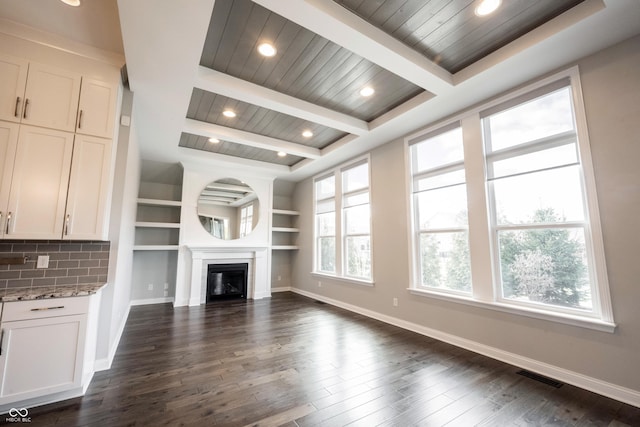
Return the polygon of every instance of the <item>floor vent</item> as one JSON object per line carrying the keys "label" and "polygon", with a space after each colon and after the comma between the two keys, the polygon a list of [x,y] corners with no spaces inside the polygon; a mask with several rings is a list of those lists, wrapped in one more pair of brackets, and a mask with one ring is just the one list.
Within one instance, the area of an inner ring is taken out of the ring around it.
{"label": "floor vent", "polygon": [[516,373],[518,374],[537,381],[553,387],[558,388],[562,387],[563,383],[541,375],[525,370],[521,370]]}

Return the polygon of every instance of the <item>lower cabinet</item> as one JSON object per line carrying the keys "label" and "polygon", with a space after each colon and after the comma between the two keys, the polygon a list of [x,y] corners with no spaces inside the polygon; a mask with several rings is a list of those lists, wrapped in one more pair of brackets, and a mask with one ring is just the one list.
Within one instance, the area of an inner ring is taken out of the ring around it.
{"label": "lower cabinet", "polygon": [[81,388],[83,384],[83,370],[85,358],[89,301],[89,297],[76,297],[4,303],[2,318],[0,325],[1,334],[0,375],[0,405],[16,402]]}

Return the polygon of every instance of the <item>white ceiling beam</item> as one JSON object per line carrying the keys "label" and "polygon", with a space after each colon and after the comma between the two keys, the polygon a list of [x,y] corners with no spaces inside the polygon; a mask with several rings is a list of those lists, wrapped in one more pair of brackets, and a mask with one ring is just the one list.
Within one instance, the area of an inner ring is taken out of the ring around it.
{"label": "white ceiling beam", "polygon": [[368,122],[353,117],[279,92],[205,67],[199,66],[197,77],[195,84],[197,88],[232,98],[316,123],[325,126],[358,135],[365,135],[369,131]]}
{"label": "white ceiling beam", "polygon": [[436,95],[453,87],[452,75],[447,71],[421,54],[332,1],[320,0],[290,1],[274,0],[252,0],[256,3],[363,57],[368,60]]}
{"label": "white ceiling beam", "polygon": [[199,135],[207,137],[212,137],[227,141],[263,149],[274,151],[282,151],[288,154],[314,159],[321,157],[321,153],[319,149],[298,144],[270,137],[209,123],[198,121],[191,119],[186,119],[183,128],[183,132]]}

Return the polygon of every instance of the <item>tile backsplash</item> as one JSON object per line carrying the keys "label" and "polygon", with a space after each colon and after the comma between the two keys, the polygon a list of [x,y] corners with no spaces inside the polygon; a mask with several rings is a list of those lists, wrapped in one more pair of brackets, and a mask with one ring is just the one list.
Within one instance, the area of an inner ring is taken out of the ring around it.
{"label": "tile backsplash", "polygon": [[[28,257],[26,264],[0,265],[0,290],[14,288],[50,287],[60,285],[107,283],[110,243],[106,241],[62,241],[0,240],[0,259],[7,258]],[[36,268],[38,256],[49,255],[49,264],[47,268]]]}

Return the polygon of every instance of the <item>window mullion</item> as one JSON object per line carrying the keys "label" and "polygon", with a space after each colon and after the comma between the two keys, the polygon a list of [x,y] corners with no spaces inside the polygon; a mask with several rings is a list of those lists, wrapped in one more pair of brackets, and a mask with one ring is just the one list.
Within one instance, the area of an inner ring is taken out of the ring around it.
{"label": "window mullion", "polygon": [[463,139],[467,195],[470,256],[471,266],[472,291],[474,299],[485,301],[494,301],[494,292],[491,251],[491,242],[488,216],[487,211],[487,195],[485,183],[485,167],[483,147],[483,138],[481,121],[478,113],[466,117],[461,120]]}

